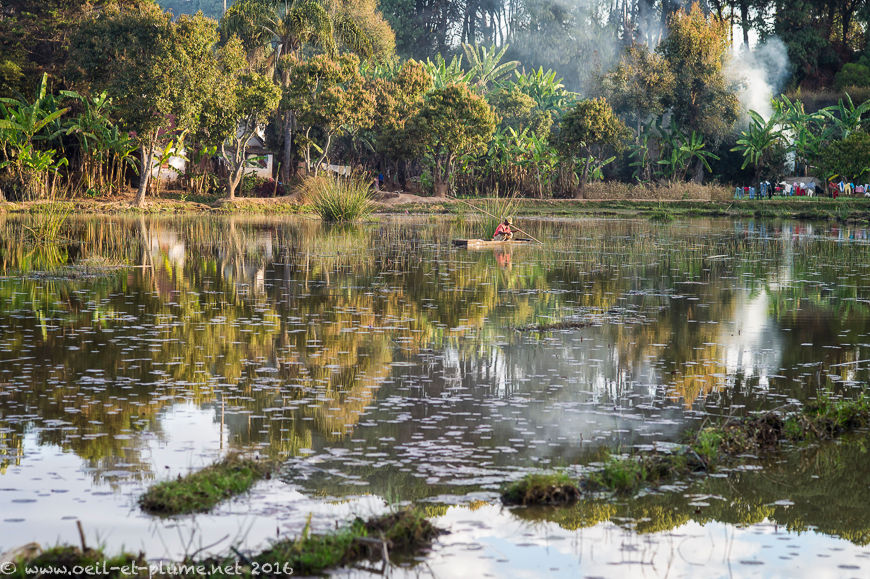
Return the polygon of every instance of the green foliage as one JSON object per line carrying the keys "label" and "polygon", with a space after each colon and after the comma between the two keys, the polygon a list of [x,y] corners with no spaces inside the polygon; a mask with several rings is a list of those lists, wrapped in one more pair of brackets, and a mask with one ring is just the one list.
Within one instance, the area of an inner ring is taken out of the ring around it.
{"label": "green foliage", "polygon": [[72,210],[72,206],[68,203],[63,203],[55,200],[51,200],[47,203],[41,204],[34,216],[34,220],[30,226],[24,225],[25,230],[28,232],[32,242],[38,245],[43,245],[57,243],[62,240],[62,233],[66,222]]}
{"label": "green foliage", "polygon": [[320,574],[325,570],[369,559],[380,560],[385,551],[381,542],[387,543],[391,555],[410,556],[429,546],[442,531],[434,527],[417,509],[407,509],[365,521],[358,518],[345,528],[324,535],[310,534],[307,524],[300,537],[294,540],[279,541],[263,552],[255,556],[252,560],[263,563],[282,562],[293,568],[293,574],[307,575]]}
{"label": "green foliage", "polygon": [[542,66],[539,69],[521,73],[515,70],[513,83],[520,91],[533,99],[536,103],[539,110],[555,115],[560,115],[574,104],[575,96],[565,89],[562,79],[558,79],[556,71],[552,70],[544,70]]}
{"label": "green foliage", "polygon": [[[121,570],[126,567],[128,571],[135,565],[141,568],[148,568],[148,563],[142,554],[135,555],[130,553],[123,552],[117,555],[109,556],[99,549],[88,549],[84,551],[77,547],[66,545],[59,545],[47,549],[35,556],[17,560],[12,572],[6,575],[16,579],[23,579],[29,576],[25,566],[33,568],[37,567],[44,568],[66,569],[70,573],[73,569],[92,570],[106,569],[106,573],[99,573],[107,579],[121,579],[132,575]],[[86,572],[82,572],[80,576],[86,576]]]}
{"label": "green foliage", "polygon": [[487,236],[492,236],[500,223],[509,217],[513,217],[519,207],[518,199],[515,196],[499,197],[497,190],[493,195],[473,205],[475,205],[482,208],[483,229]]}
{"label": "green foliage", "polygon": [[820,155],[819,164],[827,178],[840,177],[845,179],[864,182],[870,174],[870,133],[862,131],[855,131],[844,139],[831,143]]}
{"label": "green foliage", "polygon": [[709,464],[714,462],[718,458],[721,446],[723,442],[723,434],[718,430],[714,428],[708,428],[699,431],[696,436],[695,442],[692,444],[692,448]]}
{"label": "green foliage", "polygon": [[[293,56],[286,58],[283,64],[291,79],[283,94],[282,109],[294,111],[299,125],[300,138],[307,169],[317,175],[323,162],[327,159],[334,136],[345,134],[354,134],[371,126],[375,108],[374,95],[367,88],[359,67],[360,63],[357,56],[350,54],[334,58],[324,55],[316,55],[308,59],[300,59]],[[315,140],[316,132],[324,136],[319,145]],[[312,148],[320,152],[319,159],[312,156]]]}
{"label": "green foliage", "polygon": [[840,72],[837,73],[835,80],[835,86],[840,90],[851,87],[870,87],[870,58],[865,57],[862,61],[854,63],[848,63],[844,65]]}
{"label": "green foliage", "polygon": [[216,22],[200,16],[183,16],[174,22],[154,4],[143,3],[124,8],[113,4],[97,12],[75,30],[71,43],[71,65],[70,76],[78,82],[86,93],[106,93],[112,100],[124,130],[135,134],[135,141],[140,153],[140,184],[135,203],[142,205],[150,178],[153,155],[159,141],[172,139],[170,117],[175,127],[192,127],[201,111],[212,82],[213,60],[212,49],[217,40]]}
{"label": "green foliage", "polygon": [[464,85],[452,85],[441,89],[436,88],[427,95],[424,103],[417,114],[408,122],[407,136],[427,158],[434,173],[436,195],[446,196],[450,178],[459,156],[482,153],[495,129],[495,116],[491,108],[482,97],[474,94]]}
{"label": "green foliage", "polygon": [[150,487],[139,499],[139,505],[145,512],[163,516],[202,512],[206,512],[225,499],[245,492],[251,488],[255,482],[268,474],[269,468],[262,463],[237,456],[229,456],[220,462],[178,479],[158,483]]}
{"label": "green foliage", "polygon": [[529,505],[563,505],[576,501],[581,495],[578,483],[566,473],[562,472],[555,473],[534,473],[528,474],[518,480],[504,486],[501,497],[504,504]]}
{"label": "green foliage", "polygon": [[648,475],[646,468],[642,461],[634,458],[619,459],[614,458],[607,461],[601,470],[590,473],[589,480],[592,484],[619,493],[626,493],[635,491],[646,482]]}
{"label": "green foliage", "polygon": [[563,117],[557,146],[562,156],[575,167],[578,163],[581,168],[579,176],[578,191],[588,182],[601,177],[601,168],[616,158],[604,159],[606,151],[621,150],[628,135],[628,129],[614,114],[608,102],[603,98],[581,100]]}
{"label": "green foliage", "polygon": [[38,148],[38,141],[50,141],[56,139],[61,133],[58,120],[68,112],[68,108],[59,109],[55,98],[47,93],[47,75],[44,75],[32,102],[25,99],[0,98],[0,170],[5,169],[10,173],[13,188],[19,191],[19,198],[43,198],[54,194],[54,187],[59,169],[69,163],[67,159],[61,156],[52,148]]}
{"label": "green foliage", "polygon": [[494,45],[489,47],[467,44],[463,44],[462,48],[470,67],[468,82],[475,85],[479,88],[485,90],[493,85],[497,85],[506,80],[519,65],[519,61],[502,61],[510,46],[506,44],[500,50]]}
{"label": "green foliage", "polygon": [[371,190],[371,182],[360,175],[350,177],[315,177],[307,181],[303,187],[305,201],[312,206],[314,212],[327,222],[353,222],[367,217],[374,209]]}

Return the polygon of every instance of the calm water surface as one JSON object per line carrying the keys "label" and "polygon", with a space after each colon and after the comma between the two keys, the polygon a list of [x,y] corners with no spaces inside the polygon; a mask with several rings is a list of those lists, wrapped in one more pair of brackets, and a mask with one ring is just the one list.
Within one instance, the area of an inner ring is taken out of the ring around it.
{"label": "calm water surface", "polygon": [[[751,459],[740,470],[676,486],[624,503],[588,502],[562,510],[503,509],[497,502],[499,484],[531,470],[562,467],[581,472],[608,450],[619,452],[677,441],[684,430],[707,417],[800,405],[825,387],[846,398],[860,392],[870,369],[870,243],[866,230],[810,225],[701,220],[660,225],[638,220],[542,220],[522,223],[544,246],[476,251],[452,249],[450,238],[481,235],[474,221],[391,217],[356,227],[327,227],[309,219],[76,219],[70,224],[69,247],[25,247],[23,222],[6,217],[0,230],[0,551],[27,542],[77,542],[75,520],[80,519],[93,543],[144,550],[152,558],[177,557],[203,549],[256,548],[279,534],[298,535],[311,513],[315,528],[332,529],[339,520],[384,511],[387,503],[421,500],[440,525],[450,530],[425,560],[397,572],[412,575],[575,576],[684,576],[867,576],[870,571],[870,508],[865,507],[870,471],[862,437],[788,453],[769,463]],[[140,514],[135,501],[146,485],[202,467],[236,448],[282,463],[280,475],[209,515],[163,521]],[[131,266],[101,277],[57,267],[107,261]],[[589,322],[584,328],[540,332],[527,327],[565,321]]]}

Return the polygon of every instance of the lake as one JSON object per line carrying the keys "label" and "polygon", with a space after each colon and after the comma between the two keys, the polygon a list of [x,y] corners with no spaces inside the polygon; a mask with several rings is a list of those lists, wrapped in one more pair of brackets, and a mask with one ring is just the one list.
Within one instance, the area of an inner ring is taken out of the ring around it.
{"label": "lake", "polygon": [[[143,551],[152,559],[261,547],[274,537],[299,535],[308,520],[317,531],[409,501],[424,505],[436,524],[450,531],[427,556],[394,570],[399,575],[559,576],[664,575],[827,577],[866,576],[870,569],[867,438],[860,434],[766,458],[747,457],[741,467],[672,485],[630,500],[589,500],[564,509],[507,509],[498,502],[500,485],[530,472],[558,468],[579,474],[610,454],[671,445],[704,420],[765,410],[798,408],[825,390],[850,399],[865,389],[870,365],[870,230],[833,224],[695,219],[664,224],[628,219],[528,219],[518,223],[544,244],[474,251],[452,248],[451,238],[481,237],[481,224],[468,217],[387,217],[355,226],[328,226],[306,217],[74,217],[67,226],[69,243],[43,247],[26,243],[28,218],[0,218],[0,551],[29,542],[78,544],[77,519],[92,544]],[[281,464],[278,475],[207,515],[163,520],[140,513],[136,501],[147,485],[201,468],[235,449]]]}

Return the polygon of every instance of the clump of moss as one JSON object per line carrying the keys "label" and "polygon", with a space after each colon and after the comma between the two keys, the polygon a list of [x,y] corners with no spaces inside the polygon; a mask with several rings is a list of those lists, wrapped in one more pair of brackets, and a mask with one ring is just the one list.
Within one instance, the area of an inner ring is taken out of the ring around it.
{"label": "clump of moss", "polygon": [[176,480],[162,482],[152,486],[139,499],[140,508],[151,514],[165,516],[208,511],[223,500],[247,491],[260,479],[268,475],[270,471],[268,465],[254,460],[232,455],[215,464]]}
{"label": "clump of moss", "polygon": [[560,505],[569,504],[579,499],[581,495],[581,490],[577,482],[565,473],[531,473],[518,480],[508,484],[504,489],[502,495],[502,501],[506,504],[529,505]]}
{"label": "clump of moss", "polygon": [[265,563],[279,561],[292,567],[295,574],[307,575],[320,573],[326,569],[342,566],[365,560],[382,560],[385,554],[389,557],[414,554],[429,547],[435,539],[444,532],[431,524],[418,509],[407,509],[365,521],[358,518],[345,528],[330,534],[308,534],[308,525],[298,539],[279,541],[252,560]]}

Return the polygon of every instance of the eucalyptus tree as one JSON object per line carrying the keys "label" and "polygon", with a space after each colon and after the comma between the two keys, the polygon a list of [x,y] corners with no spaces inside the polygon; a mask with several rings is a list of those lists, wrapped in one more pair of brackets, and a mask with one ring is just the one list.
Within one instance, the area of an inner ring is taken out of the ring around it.
{"label": "eucalyptus tree", "polygon": [[[393,32],[379,14],[375,0],[239,0],[227,10],[221,25],[225,37],[234,34],[239,36],[255,62],[269,70],[285,89],[290,86],[292,67],[281,64],[288,59],[296,61],[306,52],[320,52],[333,55],[342,50],[352,52],[365,59],[374,56],[382,57],[391,54],[394,48]],[[283,110],[283,153],[281,162],[285,180],[291,172],[292,147],[297,111],[292,109]]]}

